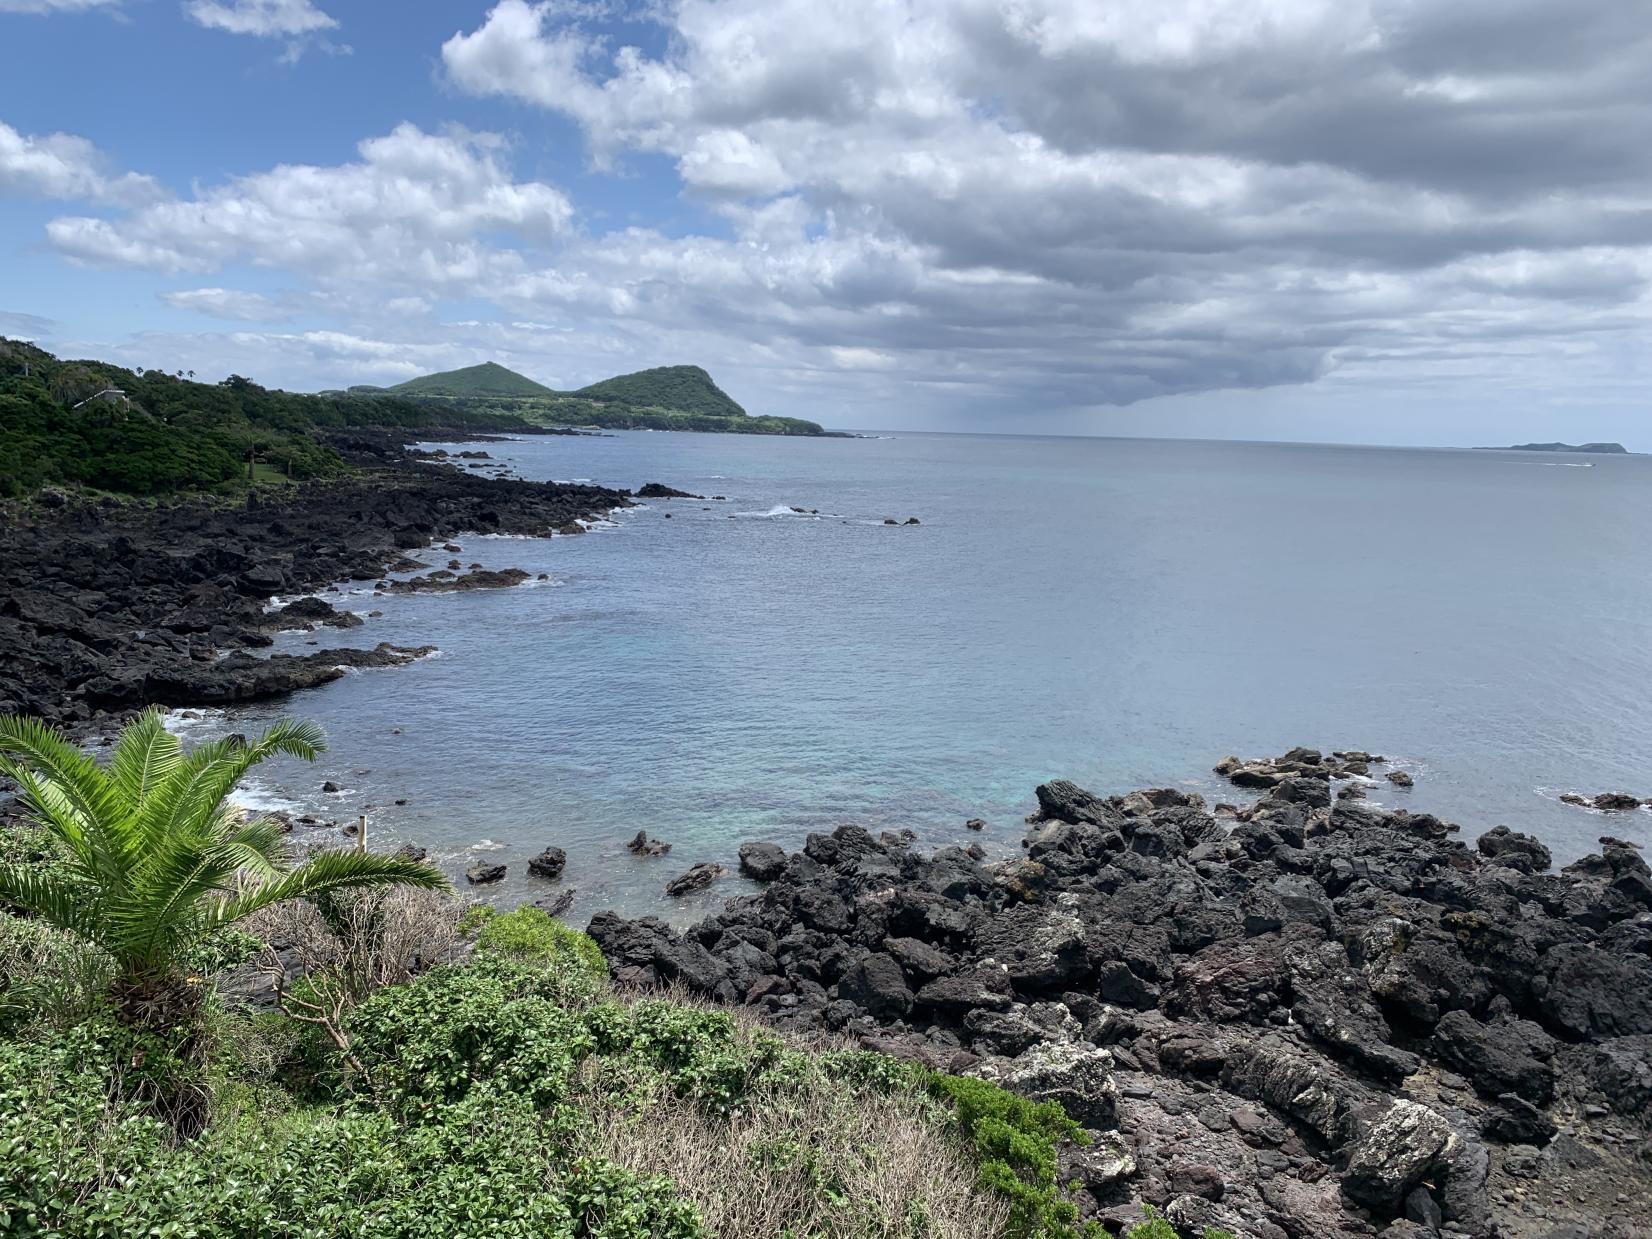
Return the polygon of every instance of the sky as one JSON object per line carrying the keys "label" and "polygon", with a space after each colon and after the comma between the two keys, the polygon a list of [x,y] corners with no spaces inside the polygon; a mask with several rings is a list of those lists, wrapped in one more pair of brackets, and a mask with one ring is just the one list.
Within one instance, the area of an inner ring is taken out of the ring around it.
{"label": "sky", "polygon": [[0,0],[0,330],[60,353],[307,390],[380,382],[492,359],[563,389],[654,364],[700,363],[747,409],[866,429],[1151,435],[1438,445],[1606,438],[1652,452],[1652,0],[483,0]]}

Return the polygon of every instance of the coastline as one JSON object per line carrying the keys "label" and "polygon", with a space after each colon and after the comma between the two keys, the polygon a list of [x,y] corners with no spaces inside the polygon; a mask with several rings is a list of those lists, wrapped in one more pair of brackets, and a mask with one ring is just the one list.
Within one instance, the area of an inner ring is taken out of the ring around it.
{"label": "coastline", "polygon": [[850,1036],[863,1046],[950,1072],[976,1074],[1037,1099],[1057,1100],[1090,1131],[1090,1145],[1063,1148],[1061,1180],[1077,1182],[1080,1211],[1115,1233],[1148,1204],[1165,1211],[1183,1235],[1211,1226],[1258,1239],[1454,1235],[1549,1239],[1558,1235],[1644,1237],[1652,1188],[1652,873],[1634,845],[1604,836],[1600,851],[1554,873],[1539,841],[1499,826],[1466,845],[1457,825],[1336,794],[1356,784],[1342,758],[1297,751],[1244,769],[1278,777],[1253,806],[1208,806],[1200,796],[1161,787],[1100,799],[1065,781],[1042,785],[1023,859],[987,864],[976,847],[916,853],[908,837],[847,826],[811,836],[798,854],[764,843],[741,847],[742,870],[765,887],[678,933],[657,919],[598,914],[588,925],[621,987],[671,986],[755,1012],[778,1028],[810,1036]]}
{"label": "coastline", "polygon": [[[919,854],[908,838],[850,827],[811,836],[798,854],[742,847],[742,869],[765,886],[679,932],[654,919],[599,914],[589,924],[621,986],[676,985],[807,1036],[851,1036],[864,1046],[1061,1101],[1093,1134],[1089,1147],[1065,1146],[1062,1167],[1090,1216],[1115,1229],[1151,1203],[1192,1234],[1207,1224],[1259,1239],[1367,1235],[1414,1239],[1438,1233],[1532,1239],[1575,1233],[1637,1239],[1636,1218],[1652,1214],[1652,1161],[1641,1155],[1652,1091],[1652,879],[1633,846],[1615,840],[1555,875],[1541,842],[1494,829],[1466,848],[1439,818],[1361,804],[1349,762],[1302,751],[1241,768],[1268,775],[1256,805],[1215,807],[1185,790],[1155,789],[1100,799],[1062,782],[1039,787],[1040,814],[1018,860],[989,862],[972,847]],[[218,706],[276,696],[336,677],[340,664],[391,665],[426,652],[415,646],[256,657],[278,628],[354,624],[314,594],[343,579],[370,582],[415,561],[446,589],[461,580],[430,545],[472,530],[543,537],[633,502],[633,492],[479,476],[477,463],[425,464],[401,445],[409,436],[352,433],[342,446],[365,474],[235,506],[48,507],[0,534],[10,577],[0,630],[29,631],[43,658],[72,644],[88,652],[39,699],[84,731],[155,699],[175,707]],[[494,569],[472,583],[481,588],[522,583]],[[9,661],[0,672],[0,711],[17,676]]]}
{"label": "coastline", "polygon": [[[250,653],[272,645],[272,632],[315,626],[356,627],[361,621],[318,600],[272,608],[274,599],[304,599],[341,581],[379,582],[389,571],[432,568],[439,588],[484,588],[516,584],[508,573],[476,573],[461,581],[439,563],[409,558],[465,531],[538,536],[576,533],[614,509],[632,505],[629,492],[599,487],[479,476],[464,469],[423,463],[404,448],[408,433],[350,431],[331,441],[358,471],[346,480],[308,483],[273,493],[253,491],[235,505],[194,499],[148,506],[46,495],[31,505],[12,504],[0,533],[5,601],[0,608],[0,713],[26,713],[81,730],[107,724],[146,706],[219,706],[276,697],[336,679],[344,666],[393,666],[430,653],[429,647],[377,646],[262,657]],[[454,440],[487,441],[474,432],[457,432]]]}

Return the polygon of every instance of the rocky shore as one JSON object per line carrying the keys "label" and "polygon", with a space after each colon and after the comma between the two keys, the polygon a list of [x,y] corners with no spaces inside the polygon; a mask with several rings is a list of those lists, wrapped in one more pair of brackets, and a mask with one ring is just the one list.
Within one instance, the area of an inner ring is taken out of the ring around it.
{"label": "rocky shore", "polygon": [[1198,795],[1162,788],[1102,799],[1060,780],[1037,788],[1040,810],[1017,860],[987,864],[976,846],[918,854],[904,837],[847,826],[811,837],[796,855],[762,842],[741,848],[743,870],[766,887],[679,934],[657,919],[600,914],[588,926],[622,985],[673,985],[758,1011],[779,1028],[856,1037],[862,1044],[1062,1102],[1093,1136],[1062,1156],[1082,1212],[1116,1233],[1151,1203],[1189,1237],[1212,1225],[1255,1239],[1454,1235],[1516,1239],[1635,1239],[1652,1235],[1652,873],[1635,847],[1615,839],[1556,874],[1540,841],[1498,825],[1473,838],[1431,815],[1381,810],[1348,793],[1378,758],[1298,749],[1280,759],[1223,764],[1261,798],[1213,812]]}
{"label": "rocky shore", "polygon": [[465,531],[539,535],[581,531],[578,523],[632,502],[625,492],[595,487],[489,479],[406,457],[400,432],[353,431],[338,433],[334,444],[359,470],[345,481],[251,494],[235,505],[191,502],[146,506],[47,494],[30,506],[10,506],[0,516],[0,714],[20,711],[69,726],[153,704],[213,706],[277,696],[338,678],[345,666],[392,666],[430,651],[384,645],[300,655],[255,656],[280,628],[358,625],[361,620],[318,599],[306,599],[276,615],[265,610],[272,597],[317,591],[339,580],[374,582],[392,569],[437,568],[438,576],[420,588],[450,589],[504,586],[522,579],[512,572],[458,575],[407,555]]}

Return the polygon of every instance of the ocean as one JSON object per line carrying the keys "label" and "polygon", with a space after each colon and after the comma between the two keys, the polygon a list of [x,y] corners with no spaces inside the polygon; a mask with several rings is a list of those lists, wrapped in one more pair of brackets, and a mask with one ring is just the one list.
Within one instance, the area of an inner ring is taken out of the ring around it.
{"label": "ocean", "polygon": [[[1242,796],[1209,772],[1222,755],[1270,756],[1296,745],[1381,751],[1416,778],[1410,791],[1377,781],[1369,798],[1461,821],[1465,841],[1499,823],[1540,836],[1563,864],[1609,833],[1652,844],[1652,812],[1603,815],[1558,803],[1561,792],[1652,789],[1652,458],[1192,441],[903,434],[875,438],[809,439],[638,432],[473,444],[524,477],[632,487],[654,480],[723,500],[653,500],[580,537],[459,539],[461,562],[550,575],[528,587],[447,595],[326,594],[341,608],[383,611],[357,630],[286,634],[276,648],[307,652],[312,644],[435,644],[440,654],[405,668],[359,672],[281,702],[180,721],[187,738],[254,729],[284,714],[320,722],[332,746],[318,765],[270,764],[247,785],[248,802],[349,821],[365,812],[372,846],[419,843],[464,887],[467,865],[503,861],[508,879],[475,893],[507,903],[576,887],[573,921],[606,907],[686,920],[747,885],[733,873],[739,842],[767,838],[788,847],[842,822],[915,831],[923,845],[977,841],[997,855],[1016,851],[1036,783],[1065,776],[1099,793],[1175,785],[1234,802]],[[732,873],[699,899],[666,901],[663,882],[700,860],[722,862]],[[560,886],[527,875],[526,860],[552,844],[570,857]],[[638,859],[623,846],[639,829],[674,844],[665,859]],[[437,548],[418,557],[441,567],[451,555]]]}

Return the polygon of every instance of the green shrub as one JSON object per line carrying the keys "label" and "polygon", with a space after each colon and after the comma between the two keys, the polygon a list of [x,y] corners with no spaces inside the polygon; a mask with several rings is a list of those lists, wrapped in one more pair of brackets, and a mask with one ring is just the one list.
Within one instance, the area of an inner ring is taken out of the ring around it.
{"label": "green shrub", "polygon": [[697,1212],[660,1176],[633,1174],[596,1157],[563,1158],[529,1099],[489,1088],[441,1110],[439,1122],[402,1127],[387,1112],[300,1113],[258,1126],[242,1125],[174,1147],[158,1121],[110,1102],[109,1078],[66,1041],[45,1048],[0,1043],[0,1232],[20,1239],[65,1234],[105,1239],[135,1235],[211,1237],[260,1236],[323,1239],[344,1235],[373,1239],[650,1239],[702,1239]]}
{"label": "green shrub", "polygon": [[438,1105],[459,1101],[480,1081],[525,1096],[541,1109],[559,1099],[577,1063],[592,1050],[593,1041],[581,1016],[538,994],[519,995],[511,982],[519,978],[478,966],[440,966],[409,984],[378,990],[349,1015],[346,1026],[353,1050],[371,1080],[362,1083],[407,1115],[428,1117]]}
{"label": "green shrub", "polygon": [[984,1080],[929,1072],[924,1079],[929,1092],[952,1104],[959,1126],[976,1148],[981,1184],[1007,1199],[1011,1212],[1010,1234],[1019,1237],[1072,1236],[1078,1228],[1076,1208],[1059,1194],[1056,1183],[1056,1146],[1062,1138],[1086,1142],[1085,1131],[1054,1102],[1033,1103]]}
{"label": "green shrub", "polygon": [[645,1000],[628,1007],[610,1003],[592,1008],[586,1015],[586,1024],[600,1053],[623,1060],[617,1078],[625,1078],[624,1063],[640,1069],[629,1075],[657,1078],[677,1094],[720,1110],[729,1110],[745,1098],[755,1086],[785,1066],[792,1058],[781,1038],[769,1032],[743,1025],[728,1013],[658,1000]]}
{"label": "green shrub", "polygon": [[525,904],[510,912],[480,918],[480,929],[476,945],[478,952],[548,967],[570,967],[582,971],[594,981],[605,981],[608,975],[607,964],[596,942],[587,935],[572,929],[540,909]]}

